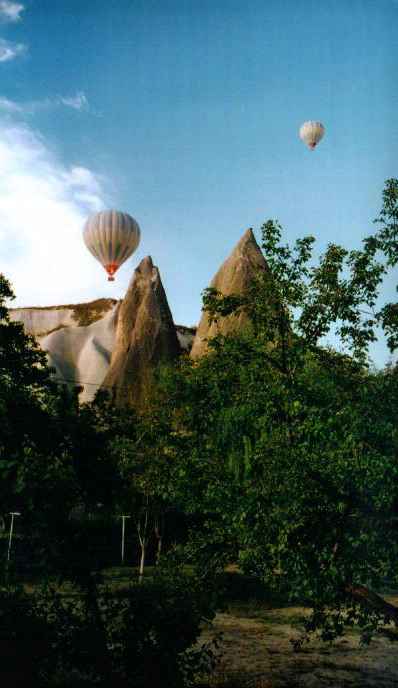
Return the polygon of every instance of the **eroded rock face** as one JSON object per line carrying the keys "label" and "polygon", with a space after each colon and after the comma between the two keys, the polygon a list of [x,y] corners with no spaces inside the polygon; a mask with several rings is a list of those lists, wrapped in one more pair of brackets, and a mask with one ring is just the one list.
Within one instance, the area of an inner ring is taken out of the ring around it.
{"label": "eroded rock face", "polygon": [[117,302],[115,299],[107,298],[103,298],[87,303],[42,307],[34,307],[10,309],[9,314],[11,321],[18,321],[23,323],[26,332],[40,338],[64,327],[73,326],[87,326],[101,318],[106,313],[113,309]]}
{"label": "eroded rock face", "polygon": [[[109,390],[118,405],[130,405],[142,408],[150,396],[151,382],[154,368],[160,363],[172,361],[183,351],[197,358],[206,351],[206,340],[220,332],[224,334],[244,327],[247,323],[246,316],[242,314],[221,319],[210,326],[205,313],[198,328],[174,325],[157,266],[153,265],[151,258],[147,257],[140,263],[133,276],[124,300],[119,302],[113,299],[101,299],[88,303],[47,307],[10,309],[10,319],[23,322],[26,333],[35,335],[42,348],[47,352],[49,363],[55,370],[55,377],[65,384],[83,386],[80,401],[91,401],[101,386]],[[266,263],[251,230],[248,229],[210,284],[225,295],[245,292],[257,269],[266,269]]]}
{"label": "eroded rock face", "polygon": [[[63,384],[72,387],[77,385],[83,387],[79,397],[80,402],[91,401],[102,384],[109,368],[115,344],[119,308],[122,303],[112,299],[103,298],[87,303],[46,307],[35,307],[10,309],[10,320],[22,322],[26,332],[35,336],[42,349],[47,353],[48,362],[54,369],[54,377]],[[197,328],[177,325],[175,327],[180,350],[189,354]]]}
{"label": "eroded rock face", "polygon": [[181,353],[176,330],[158,269],[154,266],[150,257],[146,257],[141,261],[134,274],[125,297],[119,308],[117,321],[115,341],[110,366],[103,383],[103,387],[109,390],[116,404],[120,406],[127,405],[142,408],[150,397],[153,372],[158,363],[172,361]]}
{"label": "eroded rock face", "polygon": [[[266,270],[267,266],[264,257],[251,229],[248,229],[216,274],[211,282],[210,286],[214,288],[226,296],[233,294],[245,294],[255,274],[260,270]],[[204,312],[201,318],[191,351],[191,357],[196,359],[207,352],[207,340],[219,334],[226,335],[243,329],[249,324],[246,314],[242,312],[237,315],[219,318],[217,322],[209,323],[208,315]]]}
{"label": "eroded rock face", "polygon": [[55,368],[55,378],[69,386],[79,385],[83,388],[79,396],[80,402],[87,402],[92,400],[102,383],[109,367],[115,339],[115,326],[119,304],[115,304],[106,315],[87,326],[69,326],[52,332],[46,336],[38,339],[41,347],[47,354],[49,365]]}
{"label": "eroded rock face", "polygon": [[10,309],[9,314],[11,321],[15,321],[22,322],[26,332],[37,337],[44,336],[51,332],[67,326],[76,324],[73,315],[73,309],[61,306],[57,308],[26,308]]}
{"label": "eroded rock face", "polygon": [[197,328],[193,326],[191,327],[180,325],[176,325],[176,329],[177,335],[181,350],[185,353],[189,354],[192,348],[196,333]]}
{"label": "eroded rock face", "polygon": [[102,382],[109,366],[115,335],[115,317],[119,303],[114,299],[98,299],[88,303],[42,307],[10,309],[10,320],[22,322],[27,333],[35,336],[42,349],[47,353],[48,362],[54,369],[54,378],[71,387],[78,385],[83,388],[78,399],[82,402],[92,401]]}

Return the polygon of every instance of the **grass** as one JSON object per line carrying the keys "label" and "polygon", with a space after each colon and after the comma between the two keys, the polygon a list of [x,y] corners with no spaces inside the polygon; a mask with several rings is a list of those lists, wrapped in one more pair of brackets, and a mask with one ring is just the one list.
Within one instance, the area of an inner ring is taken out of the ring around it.
{"label": "grass", "polygon": [[[130,587],[138,582],[139,575],[139,571],[138,567],[122,566],[117,566],[104,569],[100,572],[102,580],[99,585],[99,590],[105,590],[108,592],[119,592],[122,590],[128,590]],[[29,574],[25,576],[21,575],[14,576],[13,580],[21,584],[26,592],[32,593],[39,589],[43,584],[50,584],[61,594],[78,596],[81,594],[78,587],[69,581],[61,582],[56,578],[49,577],[45,577],[41,574],[34,576]],[[147,566],[144,572],[144,578],[151,579],[155,567]]]}

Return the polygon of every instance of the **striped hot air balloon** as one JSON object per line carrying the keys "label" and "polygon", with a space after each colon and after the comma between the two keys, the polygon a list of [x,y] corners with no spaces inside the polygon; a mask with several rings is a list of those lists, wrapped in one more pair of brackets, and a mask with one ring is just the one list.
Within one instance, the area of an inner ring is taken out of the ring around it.
{"label": "striped hot air balloon", "polygon": [[309,148],[313,150],[317,145],[324,135],[325,129],[322,123],[317,121],[307,121],[300,126],[299,135],[301,139]]}
{"label": "striped hot air balloon", "polygon": [[92,254],[103,266],[107,272],[109,281],[114,281],[114,275],[117,270],[133,253],[139,245],[140,237],[140,229],[138,224],[129,214],[114,210],[105,210],[92,215],[87,220],[83,229],[83,238],[88,249]]}

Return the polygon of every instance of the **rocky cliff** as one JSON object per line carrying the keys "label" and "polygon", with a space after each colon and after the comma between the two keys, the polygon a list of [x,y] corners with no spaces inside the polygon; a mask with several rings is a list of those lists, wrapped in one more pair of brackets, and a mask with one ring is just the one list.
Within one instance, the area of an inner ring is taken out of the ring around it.
{"label": "rocky cliff", "polygon": [[[111,299],[100,299],[88,303],[37,308],[10,309],[10,319],[23,322],[26,331],[36,336],[40,345],[48,354],[49,364],[55,368],[55,378],[67,385],[81,385],[83,390],[80,396],[81,401],[90,401],[101,386],[111,391],[117,403],[142,406],[149,393],[153,369],[162,361],[167,362],[172,360],[182,351],[188,353],[192,350],[192,357],[197,358],[206,352],[206,340],[220,332],[224,334],[245,327],[247,321],[244,314],[221,319],[217,324],[210,325],[206,313],[202,317],[198,329],[174,324],[158,269],[153,264],[151,258],[147,257],[140,264],[134,274],[125,297],[121,302]],[[266,268],[266,263],[250,229],[244,235],[212,280],[211,285],[225,295],[245,292],[255,272]]]}
{"label": "rocky cliff", "polygon": [[[91,401],[102,384],[109,368],[114,347],[120,302],[113,299],[100,299],[92,302],[79,304],[10,309],[10,320],[23,322],[26,333],[34,335],[42,348],[47,352],[49,364],[55,369],[55,378],[69,386],[79,385],[83,388],[80,397],[81,402]],[[189,353],[197,329],[176,324],[175,328],[180,350]]]}
{"label": "rocky cliff", "polygon": [[70,326],[59,329],[39,339],[40,346],[48,353],[49,364],[55,368],[55,376],[61,381],[69,385],[82,385],[80,400],[84,402],[92,400],[101,384],[108,370],[114,345],[116,320],[119,304],[115,304],[105,316],[86,326]]}
{"label": "rocky cliff", "polygon": [[39,344],[48,354],[48,361],[55,371],[55,377],[61,382],[69,386],[82,385],[83,389],[79,399],[83,402],[91,400],[101,384],[108,368],[114,343],[115,329],[115,317],[119,303],[113,299],[100,299],[88,303],[37,308],[10,309],[10,320],[23,322],[26,332],[35,336]]}
{"label": "rocky cliff", "polygon": [[[222,265],[212,280],[210,286],[226,296],[245,293],[254,276],[258,271],[267,269],[266,262],[251,229],[248,229],[245,233],[226,260]],[[201,318],[191,351],[191,357],[197,359],[207,351],[207,340],[219,334],[227,335],[234,331],[242,330],[248,323],[246,314],[242,312],[237,315],[232,315],[222,318],[210,324],[208,316],[204,311]]]}
{"label": "rocky cliff", "polygon": [[19,321],[23,323],[26,332],[40,338],[49,334],[52,332],[67,326],[87,326],[99,319],[116,305],[117,300],[109,298],[102,298],[88,303],[42,307],[37,307],[10,309],[10,319],[13,321]]}
{"label": "rocky cliff", "polygon": [[154,266],[150,257],[145,257],[135,271],[124,299],[119,308],[114,347],[109,368],[102,386],[110,390],[117,405],[130,405],[142,408],[150,397],[153,371],[159,363],[170,363],[180,354],[180,347],[172,317],[158,269]]}

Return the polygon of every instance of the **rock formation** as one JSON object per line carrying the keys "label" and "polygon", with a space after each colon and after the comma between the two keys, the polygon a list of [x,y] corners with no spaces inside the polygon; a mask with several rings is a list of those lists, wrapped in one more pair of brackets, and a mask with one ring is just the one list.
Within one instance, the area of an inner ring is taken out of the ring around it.
{"label": "rock formation", "polygon": [[109,298],[102,298],[88,303],[69,305],[65,305],[42,307],[34,307],[10,309],[10,320],[22,322],[26,332],[39,338],[47,335],[61,328],[71,326],[87,326],[99,319],[116,305],[117,300]]}
{"label": "rock formation", "polygon": [[189,354],[192,348],[197,329],[196,327],[190,327],[182,325],[175,325],[178,339],[181,350],[186,353]]}
{"label": "rock formation", "polygon": [[115,319],[118,303],[115,299],[99,299],[88,303],[35,308],[10,309],[10,320],[22,322],[26,332],[35,336],[42,349],[47,352],[49,365],[55,369],[54,377],[70,387],[80,384],[84,388],[80,395],[80,402],[91,401],[102,382],[108,368],[113,348],[115,329]]}
{"label": "rock formation", "polygon": [[[99,299],[92,302],[80,304],[10,309],[10,320],[22,322],[27,333],[35,336],[42,349],[47,352],[49,365],[55,369],[54,378],[71,387],[78,385],[83,387],[79,397],[81,402],[91,401],[102,384],[109,367],[114,346],[119,302],[114,299]],[[196,328],[179,325],[175,326],[180,349],[189,354],[195,336]]]}
{"label": "rock formation", "polygon": [[157,267],[154,266],[150,257],[146,257],[141,261],[134,274],[125,297],[119,308],[116,331],[116,337],[110,365],[102,386],[110,391],[117,405],[130,405],[142,408],[150,396],[153,369],[160,363],[173,361],[181,352],[174,323]]}
{"label": "rock formation", "polygon": [[[247,320],[245,314],[219,319],[218,323],[209,325],[207,315],[203,314],[198,330],[191,327],[174,325],[158,270],[153,264],[151,258],[146,257],[136,269],[123,302],[105,298],[87,303],[46,307],[10,309],[10,320],[23,322],[26,332],[35,336],[43,349],[47,352],[49,363],[55,369],[55,378],[68,385],[82,385],[80,401],[91,401],[102,384],[111,391],[118,405],[129,404],[142,407],[149,395],[153,371],[159,362],[173,360],[182,350],[196,358],[206,352],[206,340],[219,333],[226,333],[245,327]],[[254,274],[260,269],[266,269],[266,263],[252,232],[248,229],[210,284],[225,295],[245,292]]]}
{"label": "rock formation", "polygon": [[[266,261],[250,228],[245,233],[216,274],[211,282],[210,286],[214,288],[226,296],[245,293],[254,276],[258,271],[267,269]],[[247,326],[248,320],[244,312],[218,319],[218,321],[210,324],[207,313],[203,312],[191,350],[191,357],[196,359],[206,353],[207,347],[207,340],[219,334],[225,335],[235,331],[241,330]]]}
{"label": "rock formation", "polygon": [[65,327],[52,332],[46,336],[38,339],[42,349],[47,352],[49,365],[55,368],[55,377],[67,385],[73,386],[78,384],[82,386],[82,391],[79,398],[81,402],[92,401],[108,370],[114,345],[115,335],[115,326],[119,305],[115,304],[105,316],[87,326],[79,326]]}

